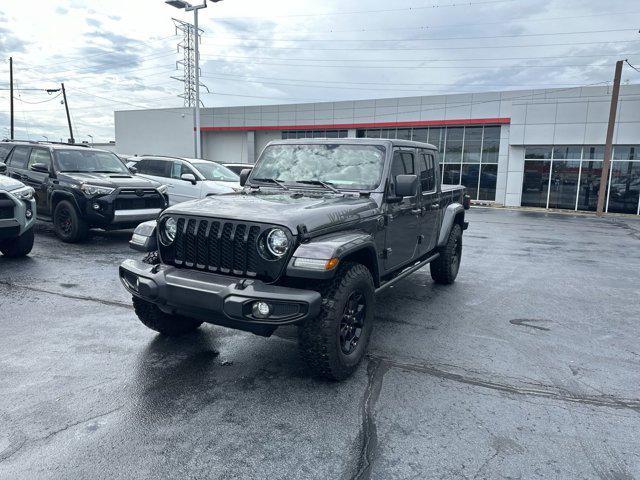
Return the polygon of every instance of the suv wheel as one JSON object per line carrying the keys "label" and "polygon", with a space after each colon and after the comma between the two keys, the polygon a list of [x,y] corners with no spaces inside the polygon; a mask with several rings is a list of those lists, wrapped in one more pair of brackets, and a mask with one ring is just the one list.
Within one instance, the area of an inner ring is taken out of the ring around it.
{"label": "suv wheel", "polygon": [[430,270],[432,278],[436,283],[443,284],[452,284],[455,280],[458,273],[461,260],[462,250],[462,227],[458,224],[454,224],[449,235],[446,245],[441,250],[439,258],[430,264]]}
{"label": "suv wheel", "polygon": [[85,221],[81,219],[75,207],[68,200],[63,200],[58,203],[55,208],[53,217],[53,221],[56,235],[63,241],[67,243],[73,243],[81,241],[87,237],[88,231],[88,227]]}
{"label": "suv wheel", "polygon": [[34,242],[34,232],[32,227],[26,231],[20,236],[16,238],[7,239],[1,242],[0,243],[0,250],[4,256],[11,258],[23,257],[27,255],[31,252]]}
{"label": "suv wheel", "polygon": [[137,297],[133,297],[133,304],[135,312],[142,323],[147,327],[164,335],[171,336],[179,336],[196,330],[203,322],[179,315],[171,315],[166,313],[161,310],[154,304],[141,299]]}
{"label": "suv wheel", "polygon": [[341,380],[348,377],[355,371],[365,354],[372,330],[375,304],[375,292],[373,280],[370,271],[361,264],[347,262],[341,266],[333,279],[319,286],[322,297],[322,309],[319,317],[307,321],[299,327],[299,343],[302,356],[315,375],[332,380]]}

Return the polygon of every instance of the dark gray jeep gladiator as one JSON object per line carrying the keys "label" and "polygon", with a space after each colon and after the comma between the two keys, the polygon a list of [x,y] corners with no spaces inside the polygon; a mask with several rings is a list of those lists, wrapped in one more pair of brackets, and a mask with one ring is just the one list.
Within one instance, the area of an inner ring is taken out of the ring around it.
{"label": "dark gray jeep gladiator", "polygon": [[315,375],[337,380],[346,378],[359,366],[372,333],[376,294],[429,263],[432,277],[436,283],[451,284],[458,274],[462,250],[462,234],[466,227],[464,186],[441,186],[436,147],[429,144],[397,140],[359,139],[305,139],[271,142],[263,151],[253,170],[241,172],[242,191],[178,204],[165,210],[156,221],[143,223],[134,231],[130,247],[148,253],[143,261],[125,260],[118,271],[125,288],[132,294],[136,314],[145,326],[167,335],[180,335],[196,329],[204,322],[270,336],[280,325],[298,325],[301,354]]}

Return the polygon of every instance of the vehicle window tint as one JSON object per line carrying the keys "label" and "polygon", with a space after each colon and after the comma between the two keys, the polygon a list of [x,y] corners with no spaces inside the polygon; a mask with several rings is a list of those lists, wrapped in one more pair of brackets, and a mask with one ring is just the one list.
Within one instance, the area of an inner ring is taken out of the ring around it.
{"label": "vehicle window tint", "polygon": [[171,174],[171,178],[176,179],[180,179],[182,175],[187,174],[191,174],[197,177],[194,172],[192,168],[188,165],[181,161],[176,161],[172,163]]}
{"label": "vehicle window tint", "polygon": [[39,163],[47,165],[49,168],[51,164],[51,156],[48,150],[43,149],[39,148],[34,148],[31,152],[29,160],[27,166],[30,169],[34,164]]}
{"label": "vehicle window tint", "polygon": [[9,165],[14,168],[25,169],[29,155],[31,148],[29,147],[24,147],[16,146],[13,151],[9,160]]}
{"label": "vehicle window tint", "polygon": [[421,153],[419,157],[418,166],[418,173],[421,184],[422,192],[429,192],[435,190],[435,161],[433,155],[425,153]]}
{"label": "vehicle window tint", "polygon": [[12,147],[12,145],[0,145],[0,162],[4,162],[8,156],[11,151]]}
{"label": "vehicle window tint", "polygon": [[405,153],[402,153],[402,157],[406,174],[414,174],[416,173],[416,169],[414,167],[413,155],[410,153],[403,152]]}
{"label": "vehicle window tint", "polygon": [[161,160],[157,160],[149,159],[144,172],[149,175],[170,178],[170,171],[172,164],[172,162]]}
{"label": "vehicle window tint", "polygon": [[395,152],[392,164],[391,171],[391,176],[394,180],[397,175],[402,175],[406,174],[405,165],[402,156],[401,152]]}

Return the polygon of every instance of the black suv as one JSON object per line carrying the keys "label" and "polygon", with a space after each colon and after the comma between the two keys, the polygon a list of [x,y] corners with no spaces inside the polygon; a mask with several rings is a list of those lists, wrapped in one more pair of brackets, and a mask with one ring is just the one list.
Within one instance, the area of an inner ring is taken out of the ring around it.
{"label": "black suv", "polygon": [[52,221],[58,237],[66,242],[76,242],[86,238],[89,228],[115,229],[132,228],[145,221],[155,219],[168,204],[167,188],[159,183],[134,175],[114,153],[77,145],[15,142],[6,160],[6,175],[21,181],[35,190],[38,219]]}
{"label": "black suv", "polygon": [[244,191],[176,205],[164,211],[157,222],[145,222],[136,229],[130,245],[137,250],[150,252],[145,261],[127,260],[120,265],[120,277],[126,289],[132,294],[135,311],[144,325],[163,334],[176,335],[190,331],[207,322],[269,336],[281,325],[298,325],[300,350],[316,375],[339,380],[351,374],[363,357],[372,331],[376,294],[429,263],[433,279],[440,284],[452,284],[458,273],[462,250],[462,233],[466,228],[464,187],[441,185],[436,149],[432,145],[410,141],[370,139],[301,140],[272,141],[263,152],[254,169],[241,174]]}

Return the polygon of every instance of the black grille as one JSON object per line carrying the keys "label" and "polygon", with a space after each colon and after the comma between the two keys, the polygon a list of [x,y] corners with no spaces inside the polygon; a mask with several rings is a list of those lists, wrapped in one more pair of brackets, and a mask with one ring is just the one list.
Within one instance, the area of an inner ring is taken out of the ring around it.
{"label": "black grille", "polygon": [[10,219],[14,217],[14,207],[15,205],[13,201],[8,198],[5,194],[0,194],[0,219]]}
{"label": "black grille", "polygon": [[192,268],[207,271],[246,277],[254,277],[275,281],[286,262],[286,258],[273,261],[264,260],[258,251],[258,242],[262,232],[271,228],[270,226],[221,220],[187,218],[179,217],[177,221],[177,230],[176,237],[172,245],[168,247],[161,244],[160,251],[164,263],[173,265],[183,268]]}

